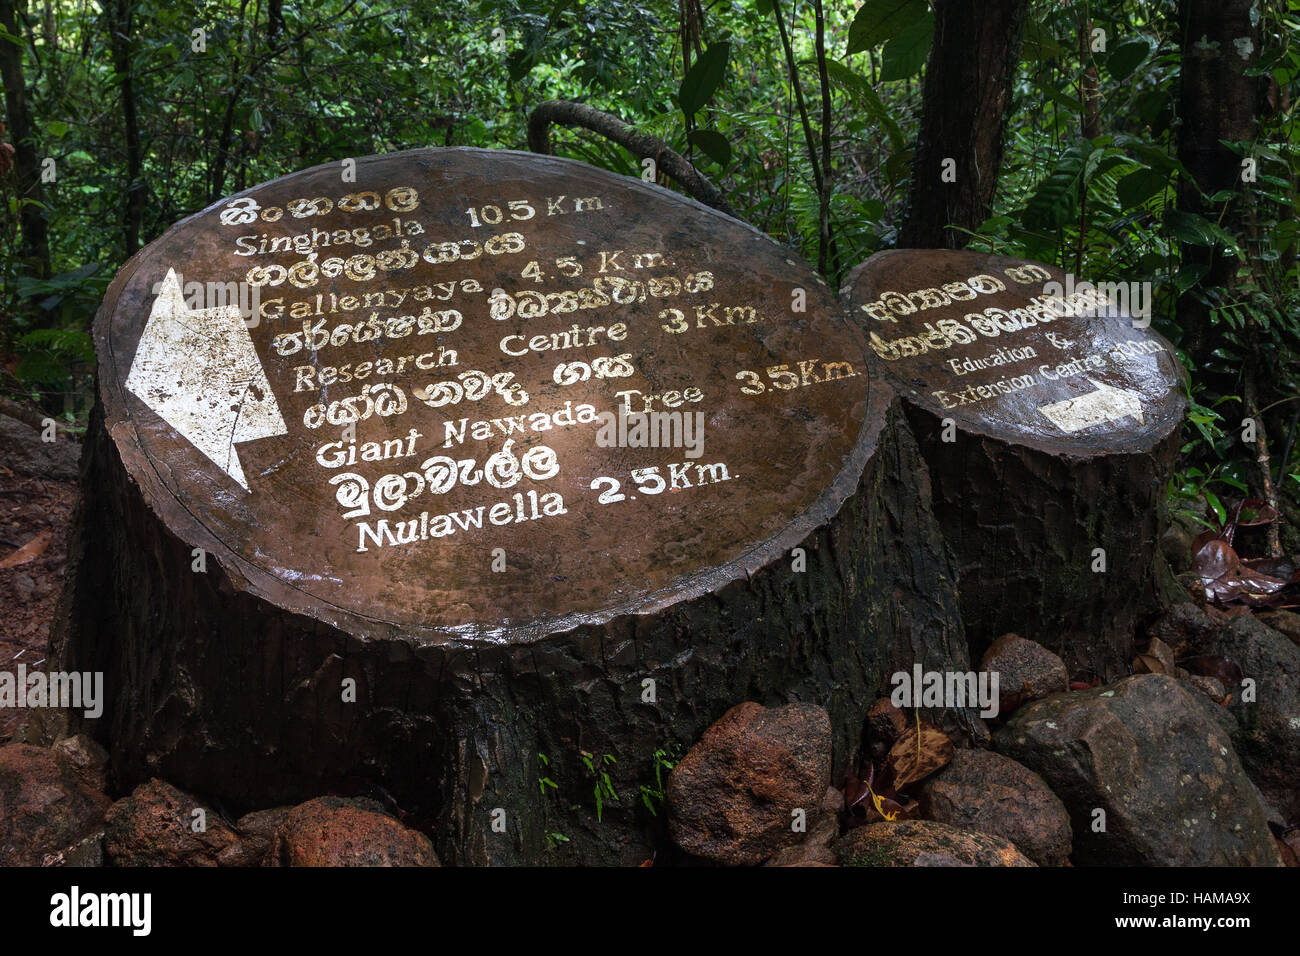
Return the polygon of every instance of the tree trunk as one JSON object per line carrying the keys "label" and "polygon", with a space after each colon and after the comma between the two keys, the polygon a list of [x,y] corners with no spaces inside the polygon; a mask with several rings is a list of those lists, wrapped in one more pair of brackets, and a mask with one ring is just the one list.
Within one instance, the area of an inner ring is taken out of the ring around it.
{"label": "tree trunk", "polygon": [[18,254],[32,263],[34,273],[40,278],[49,278],[51,274],[51,259],[41,182],[41,161],[36,148],[23,68],[23,46],[21,39],[27,31],[19,25],[18,15],[23,7],[12,0],[0,0],[0,25],[8,35],[19,40],[0,43],[0,83],[4,88],[8,136],[14,147],[14,170],[21,240]]}
{"label": "tree trunk", "polygon": [[[62,668],[105,671],[109,702],[94,730],[113,752],[114,784],[119,791],[154,775],[241,810],[367,785],[389,793],[451,863],[639,862],[651,853],[660,821],[655,762],[688,746],[729,707],[743,700],[817,702],[831,712],[837,769],[848,767],[870,702],[919,662],[928,671],[968,670],[950,564],[928,504],[928,479],[897,399],[864,371],[862,337],[808,268],[757,231],[662,189],[551,157],[481,150],[422,150],[358,161],[356,186],[392,205],[360,214],[341,196],[335,163],[251,189],[244,197],[187,219],[128,263],[109,290],[96,322],[100,401],[87,439],[84,494],[52,655]],[[413,258],[380,258],[390,268],[375,275],[350,258],[349,271],[311,287],[301,251],[259,257],[263,322],[247,332],[255,362],[233,353],[242,338],[214,306],[199,314],[165,281],[171,268],[200,280],[250,274],[249,259],[236,256],[233,239],[310,228],[277,214],[299,197],[338,199],[333,211],[306,218],[331,234],[342,223],[422,222]],[[345,465],[374,487],[376,510],[353,524],[339,518],[351,478],[335,483],[321,456],[348,444],[337,428],[311,426],[358,386],[319,387],[325,369],[408,353],[456,357],[429,372],[385,373],[382,389],[411,397],[357,421],[353,442],[387,454],[415,430],[421,448],[410,463],[361,461]],[[315,358],[285,338],[303,325],[280,324],[275,297],[313,301],[383,291],[387,296],[455,276],[454,290],[423,341],[388,335],[360,347],[328,320]],[[620,408],[619,392],[696,405],[704,415],[705,454],[595,442],[581,408]],[[510,449],[493,423],[521,413],[550,418],[550,430],[514,432],[530,478],[496,492],[483,456]],[[478,487],[436,491],[433,458],[421,465],[428,490],[411,507],[392,494],[416,460],[444,453],[471,464],[442,473]],[[610,347],[546,354],[573,320],[620,330]],[[504,505],[503,522],[468,520],[479,502],[555,494],[563,509],[517,520],[527,502]],[[980,732],[968,709],[953,706],[927,716],[957,730]],[[230,430],[224,444],[195,424],[195,407],[209,407]],[[590,310],[555,316],[595,288],[610,300]],[[499,345],[545,339],[546,349],[522,357]],[[476,371],[494,386],[470,401]],[[208,399],[178,399],[201,382]]]}
{"label": "tree trunk", "polygon": [[[1260,80],[1248,75],[1258,59],[1260,32],[1253,19],[1259,15],[1256,0],[1181,0],[1180,11],[1182,22],[1182,52],[1178,155],[1195,182],[1179,182],[1178,209],[1207,217],[1232,231],[1242,215],[1242,198],[1229,199],[1226,210],[1205,198],[1223,190],[1242,193],[1242,158],[1223,143],[1253,141],[1256,135]],[[1211,307],[1206,292],[1231,286],[1239,262],[1225,250],[1198,245],[1182,245],[1182,264],[1202,267],[1207,271],[1198,284],[1180,297],[1176,314],[1183,333],[1182,345],[1198,368],[1217,344],[1211,333]]]}
{"label": "tree trunk", "polygon": [[1127,289],[1102,289],[1106,302],[1053,268],[1004,257],[964,252],[895,250],[874,256],[849,275],[842,296],[868,331],[878,366],[904,397],[907,413],[932,478],[935,513],[956,559],[962,616],[974,661],[1002,633],[1017,632],[1062,655],[1072,673],[1113,678],[1127,673],[1135,627],[1154,608],[1162,494],[1177,450],[1178,430],[1186,405],[1172,348],[1156,334],[1133,326]]}
{"label": "tree trunk", "polygon": [[922,122],[914,162],[907,217],[902,229],[900,245],[917,248],[961,248],[968,238],[960,229],[975,230],[989,217],[1001,165],[1005,122],[1028,0],[936,0],[934,37],[924,82]]}
{"label": "tree trunk", "polygon": [[133,4],[130,0],[116,0],[112,7],[105,6],[109,31],[110,48],[121,100],[127,175],[127,186],[124,198],[122,227],[125,256],[132,256],[139,247],[147,190],[143,177],[143,152],[140,138],[135,97],[131,48]]}

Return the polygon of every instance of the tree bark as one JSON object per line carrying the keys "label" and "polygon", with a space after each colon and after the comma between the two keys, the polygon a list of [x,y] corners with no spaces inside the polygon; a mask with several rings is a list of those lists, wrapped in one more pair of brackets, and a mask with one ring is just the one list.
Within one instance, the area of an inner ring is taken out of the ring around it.
{"label": "tree bark", "polygon": [[[1246,74],[1258,60],[1260,33],[1252,18],[1258,14],[1255,0],[1181,0],[1182,44],[1178,155],[1195,182],[1180,181],[1177,208],[1212,219],[1231,231],[1242,217],[1242,158],[1223,143],[1255,140],[1260,81]],[[1207,270],[1198,284],[1178,298],[1177,317],[1184,336],[1181,344],[1198,367],[1217,344],[1211,333],[1211,307],[1206,292],[1231,286],[1238,264],[1236,258],[1221,248],[1186,244],[1181,247],[1181,262]],[[1223,190],[1236,191],[1239,196],[1228,201],[1225,210],[1205,198]]]}
{"label": "tree bark", "polygon": [[[907,217],[903,225],[900,246],[915,248],[962,248],[968,239],[961,229],[975,230],[989,217],[1002,159],[1005,122],[1027,5],[1026,0],[938,0],[934,3],[935,31],[924,83],[922,121],[914,162]],[[955,160],[955,180],[947,182],[943,174],[945,159]]]}
{"label": "tree bark", "polygon": [[[595,448],[572,427],[548,441],[560,451],[561,470],[540,487],[562,489],[568,516],[416,542],[419,547],[357,554],[343,541],[330,481],[321,500],[318,444],[334,434],[299,430],[301,367],[271,343],[280,327],[250,330],[267,378],[256,401],[278,400],[291,427],[241,444],[243,492],[168,423],[166,399],[187,387],[183,367],[203,366],[196,379],[225,394],[198,346],[170,355],[159,395],[130,382],[152,334],[193,328],[193,310],[150,286],[169,267],[202,278],[242,267],[215,209],[188,219],[135,257],[112,283],[95,325],[100,386],[83,465],[84,495],[51,654],[61,668],[105,672],[108,701],[102,721],[79,720],[109,746],[118,793],[154,775],[238,809],[268,807],[363,785],[380,788],[432,836],[443,860],[460,864],[641,862],[655,849],[656,753],[679,752],[736,702],[814,701],[832,714],[837,772],[850,767],[865,711],[898,671],[969,671],[949,557],[929,507],[928,477],[895,396],[861,368],[862,338],[808,268],[757,231],[674,194],[565,160],[484,150],[424,150],[358,161],[357,188],[404,188],[402,216],[440,229],[504,197],[528,197],[534,214],[520,220],[529,256],[550,268],[561,251],[590,267],[611,262],[609,245],[665,253],[658,281],[706,262],[711,270],[708,302],[789,301],[792,287],[805,292],[807,309],[775,322],[707,323],[673,334],[661,298],[606,312],[636,333],[620,341],[646,389],[694,382],[708,399],[707,461],[730,461],[729,485],[665,487],[627,481],[620,503],[598,503],[599,476],[663,457],[661,449]],[[504,332],[546,329],[545,316],[516,317],[464,294],[465,325],[448,342],[484,368]],[[771,377],[772,388],[740,392],[736,366],[779,369],[809,349],[828,358],[849,351],[853,374]],[[545,383],[527,361],[507,363],[531,394],[525,412],[562,400],[609,403],[608,382]],[[338,190],[332,164],[256,187],[244,195],[264,209]],[[485,253],[459,265],[505,295],[520,287],[520,263]],[[509,413],[448,407],[433,418],[416,402],[399,420],[442,438],[441,418]],[[953,705],[926,714],[955,733],[980,734],[970,708]],[[606,797],[598,820],[588,760],[606,757],[617,802]],[[433,394],[418,374],[392,380],[414,396]],[[324,354],[374,362],[380,345]],[[603,200],[574,212],[577,190]],[[367,288],[405,288],[400,273]],[[509,567],[484,571],[498,546]],[[448,265],[423,259],[417,277]]]}
{"label": "tree bark", "polygon": [[111,8],[106,6],[110,47],[121,100],[126,163],[127,181],[123,207],[122,233],[125,256],[129,258],[140,247],[140,236],[147,194],[147,189],[143,179],[143,151],[140,138],[133,75],[132,53],[133,3],[129,0],[115,0]]}
{"label": "tree bark", "polygon": [[1156,334],[1135,327],[1126,309],[1101,304],[1070,288],[1060,270],[1010,258],[967,252],[893,250],[876,255],[850,273],[841,296],[868,329],[879,370],[903,394],[906,411],[932,479],[935,514],[955,557],[962,615],[973,661],[999,636],[1011,631],[1041,643],[1062,657],[1073,674],[1111,679],[1126,674],[1137,624],[1156,607],[1162,496],[1178,447],[1179,428],[1186,405],[1172,348]]}
{"label": "tree bark", "polygon": [[599,133],[642,159],[654,159],[657,170],[677,181],[693,198],[734,218],[739,218],[720,191],[686,159],[655,137],[638,132],[613,115],[579,103],[551,100],[539,104],[530,114],[528,124],[528,143],[531,151],[544,155],[552,155],[549,132],[553,124],[577,126]]}
{"label": "tree bark", "polygon": [[[33,125],[27,99],[27,91],[23,68],[23,45],[17,41],[0,43],[0,82],[4,86],[8,136],[14,147],[14,171],[16,186],[16,196],[19,201],[18,218],[21,234],[19,255],[33,263],[36,276],[43,279],[51,276],[51,257],[41,181],[41,161],[36,148]],[[24,6],[12,0],[0,0],[0,25],[10,36],[21,39],[26,31],[18,22]]]}

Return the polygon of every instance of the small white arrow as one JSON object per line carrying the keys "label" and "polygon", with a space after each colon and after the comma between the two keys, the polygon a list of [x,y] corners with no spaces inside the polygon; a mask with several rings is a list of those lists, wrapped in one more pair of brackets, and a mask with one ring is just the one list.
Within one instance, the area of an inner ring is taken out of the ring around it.
{"label": "small white arrow", "polygon": [[126,381],[126,387],[248,492],[249,488],[235,448],[236,443],[287,433],[286,426],[237,304],[193,311],[187,307],[176,272],[170,268],[154,303]]}
{"label": "small white arrow", "polygon": [[1134,417],[1139,424],[1143,423],[1142,409],[1138,395],[1128,390],[1089,380],[1095,387],[1095,391],[1067,400],[1039,407],[1040,411],[1060,429],[1069,434],[1094,425],[1130,416]]}

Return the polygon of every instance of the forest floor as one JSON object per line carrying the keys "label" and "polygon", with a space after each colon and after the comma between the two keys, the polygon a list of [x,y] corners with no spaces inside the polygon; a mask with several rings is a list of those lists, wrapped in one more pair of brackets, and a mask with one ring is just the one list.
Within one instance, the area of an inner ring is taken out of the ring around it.
{"label": "forest floor", "polygon": [[[65,570],[67,529],[79,494],[76,480],[54,480],[21,476],[0,463],[0,654],[0,670],[16,674],[19,664],[40,665],[46,656],[51,622],[62,588]],[[25,708],[0,708],[0,745],[16,736],[28,712]]]}

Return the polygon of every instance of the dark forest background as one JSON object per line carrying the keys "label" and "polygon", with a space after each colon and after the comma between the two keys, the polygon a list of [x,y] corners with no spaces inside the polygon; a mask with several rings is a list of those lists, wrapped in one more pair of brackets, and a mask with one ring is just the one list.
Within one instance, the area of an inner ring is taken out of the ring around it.
{"label": "dark forest background", "polygon": [[[1055,263],[1086,279],[1152,283],[1154,326],[1179,346],[1192,403],[1180,465],[1168,493],[1175,511],[1217,525],[1248,495],[1276,503],[1299,528],[1300,462],[1294,439],[1300,408],[1300,225],[1297,214],[1300,0],[867,0],[863,3],[816,0],[504,0],[399,2],[244,0],[192,4],[146,0],[0,0],[0,74],[6,130],[0,133],[0,400],[31,401],[77,428],[92,401],[91,319],[108,282],[127,257],[180,219],[231,193],[291,171],[339,159],[433,144],[527,149],[529,118],[545,100],[575,101],[608,112],[688,158],[742,218],[799,249],[836,286],[848,269],[882,247],[966,246]],[[557,124],[551,135],[553,151],[629,175],[641,175],[640,158],[592,130]],[[956,156],[957,183],[943,184],[940,167]]]}

